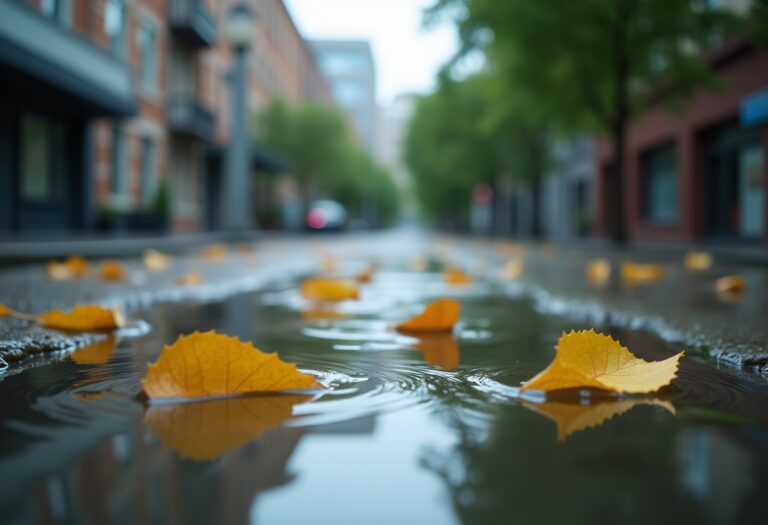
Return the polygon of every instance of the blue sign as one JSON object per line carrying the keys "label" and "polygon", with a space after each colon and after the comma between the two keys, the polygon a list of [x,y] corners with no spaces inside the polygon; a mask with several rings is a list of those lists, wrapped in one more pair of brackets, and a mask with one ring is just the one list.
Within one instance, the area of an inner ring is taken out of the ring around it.
{"label": "blue sign", "polygon": [[748,126],[768,122],[768,89],[764,89],[753,93],[742,100],[740,110],[741,124]]}

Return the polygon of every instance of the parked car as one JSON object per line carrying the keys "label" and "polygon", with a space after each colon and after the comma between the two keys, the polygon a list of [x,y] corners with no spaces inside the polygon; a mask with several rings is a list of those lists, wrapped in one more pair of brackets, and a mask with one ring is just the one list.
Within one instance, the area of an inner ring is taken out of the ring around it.
{"label": "parked car", "polygon": [[330,200],[319,200],[312,203],[306,215],[306,225],[308,229],[316,231],[338,231],[345,227],[347,220],[347,213],[345,207],[336,201]]}

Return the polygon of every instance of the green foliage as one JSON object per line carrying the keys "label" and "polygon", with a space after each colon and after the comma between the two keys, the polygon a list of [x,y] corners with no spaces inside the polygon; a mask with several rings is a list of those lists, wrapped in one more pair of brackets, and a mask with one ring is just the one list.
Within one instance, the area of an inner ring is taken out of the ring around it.
{"label": "green foliage", "polygon": [[[336,108],[312,104],[293,107],[280,100],[275,100],[257,115],[257,140],[280,155],[288,162],[290,175],[294,176],[303,188],[303,199],[306,207],[310,199],[320,196],[332,198],[344,205],[353,216],[364,216],[380,224],[394,220],[398,210],[398,193],[388,172],[379,166],[351,138],[343,114]],[[370,213],[371,209],[379,211],[375,215]]]}

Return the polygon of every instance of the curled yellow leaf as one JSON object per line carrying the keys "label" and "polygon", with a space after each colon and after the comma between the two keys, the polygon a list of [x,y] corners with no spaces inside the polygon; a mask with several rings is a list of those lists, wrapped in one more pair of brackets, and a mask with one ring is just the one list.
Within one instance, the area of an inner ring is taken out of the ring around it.
{"label": "curled yellow leaf", "polygon": [[171,266],[173,259],[171,256],[156,250],[151,249],[144,252],[143,259],[144,264],[147,270],[153,272],[157,272],[166,270]]}
{"label": "curled yellow leaf", "polygon": [[734,275],[725,276],[718,279],[715,284],[715,289],[718,294],[728,294],[739,295],[743,293],[745,288],[745,281],[742,276]]}
{"label": "curled yellow leaf", "polygon": [[440,332],[451,331],[459,319],[460,313],[460,303],[454,299],[440,299],[428,304],[422,313],[397,325],[397,330],[405,332]]}
{"label": "curled yellow leaf", "polygon": [[69,257],[65,260],[60,262],[54,260],[47,262],[46,271],[48,277],[53,280],[66,280],[85,277],[90,272],[90,264],[81,256],[74,255]]}
{"label": "curled yellow leaf", "polygon": [[102,280],[109,281],[121,281],[127,279],[128,273],[124,266],[116,260],[108,260],[101,263],[99,270],[99,276]]}
{"label": "curled yellow leaf", "polygon": [[704,271],[711,268],[713,261],[712,255],[708,252],[698,251],[687,252],[684,258],[684,264],[686,268],[691,271]]}
{"label": "curled yellow leaf", "polygon": [[302,282],[301,287],[301,294],[306,299],[316,301],[339,301],[358,298],[359,294],[358,286],[354,281],[341,279],[310,278]]}
{"label": "curled yellow leaf", "polygon": [[667,385],[676,377],[679,361],[683,352],[662,361],[648,362],[636,357],[626,348],[609,336],[588,331],[564,333],[558,342],[555,358],[547,368],[521,386],[521,391],[530,390],[549,391],[578,388],[595,388],[610,391],[629,393],[645,393],[654,392]]}
{"label": "curled yellow leaf", "polygon": [[212,400],[190,403],[151,405],[145,415],[144,420],[151,431],[159,437],[164,446],[174,450],[182,457],[200,461],[212,460],[231,450],[257,438],[265,431],[277,427],[284,421],[292,417],[294,406],[308,400],[309,396],[298,395],[274,394]]}
{"label": "curled yellow leaf", "polygon": [[639,264],[629,261],[625,261],[621,266],[621,273],[623,280],[629,284],[650,284],[660,281],[664,275],[664,268],[659,264]]}
{"label": "curled yellow leaf", "polygon": [[471,276],[457,269],[452,268],[448,268],[444,274],[444,281],[449,284],[469,284],[473,282],[473,280]]}
{"label": "curled yellow leaf", "polygon": [[589,282],[596,285],[601,286],[609,281],[611,273],[611,263],[606,259],[602,258],[598,258],[587,263],[585,270],[586,277]]}
{"label": "curled yellow leaf", "polygon": [[37,317],[38,321],[45,327],[71,331],[87,331],[106,330],[118,328],[124,325],[125,321],[122,312],[118,309],[113,309],[91,304],[77,306],[67,312],[59,310],[54,310],[41,314]]}
{"label": "curled yellow leaf", "polygon": [[243,342],[236,338],[209,331],[204,333],[197,332],[180,337],[171,346],[165,346],[157,361],[148,365],[147,377],[142,381],[143,391],[151,398],[188,398],[218,396],[241,393],[270,392],[307,389],[320,387],[314,377],[297,370],[296,365],[281,361],[277,354],[267,354],[257,349],[250,343]]}

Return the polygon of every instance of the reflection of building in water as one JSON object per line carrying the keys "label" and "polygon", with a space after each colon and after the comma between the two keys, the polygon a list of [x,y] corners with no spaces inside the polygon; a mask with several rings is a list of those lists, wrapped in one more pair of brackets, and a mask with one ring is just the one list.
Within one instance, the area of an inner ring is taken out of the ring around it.
{"label": "reflection of building in water", "polygon": [[745,492],[750,488],[752,480],[751,459],[744,449],[735,444],[722,433],[708,429],[688,429],[679,435],[677,445],[677,456],[680,473],[681,483],[705,510],[711,521],[718,523],[730,523],[737,519]]}

